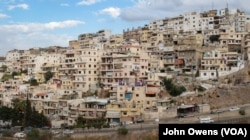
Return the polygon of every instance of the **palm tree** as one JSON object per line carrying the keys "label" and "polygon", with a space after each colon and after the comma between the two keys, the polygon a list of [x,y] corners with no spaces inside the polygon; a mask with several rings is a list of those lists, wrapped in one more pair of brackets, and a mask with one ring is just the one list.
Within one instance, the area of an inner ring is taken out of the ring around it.
{"label": "palm tree", "polygon": [[26,102],[23,100],[21,100],[17,98],[12,100],[12,104],[13,108],[19,112],[24,112],[26,108]]}

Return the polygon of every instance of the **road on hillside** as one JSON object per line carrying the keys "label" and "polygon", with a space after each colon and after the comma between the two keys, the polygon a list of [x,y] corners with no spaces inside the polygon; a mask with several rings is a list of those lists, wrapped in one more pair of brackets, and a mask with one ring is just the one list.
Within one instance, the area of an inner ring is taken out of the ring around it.
{"label": "road on hillside", "polygon": [[[182,118],[175,118],[177,117],[169,118],[160,118],[159,121],[151,120],[144,120],[146,121],[142,123],[126,125],[125,127],[130,131],[141,131],[154,130],[158,130],[158,124],[168,124],[175,123],[173,124],[195,123],[199,123],[199,118],[206,117],[210,117],[216,122],[213,122],[217,124],[230,123],[236,123],[247,120],[247,122],[250,122],[250,105],[243,105],[238,107],[245,110],[246,114],[247,115],[241,115],[239,114],[239,110],[229,111],[229,108],[223,108],[219,109],[224,111],[214,114],[209,113],[203,114],[198,114],[192,117]],[[112,128],[103,128],[99,130],[97,129],[80,129],[76,130],[74,134],[72,134],[72,137],[80,137],[88,135],[103,135],[107,134],[116,133],[119,126],[118,127]]]}

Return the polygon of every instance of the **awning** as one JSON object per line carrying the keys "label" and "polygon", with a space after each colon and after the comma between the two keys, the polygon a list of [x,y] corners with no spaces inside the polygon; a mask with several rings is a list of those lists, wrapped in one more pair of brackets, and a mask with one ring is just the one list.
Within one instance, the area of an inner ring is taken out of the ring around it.
{"label": "awning", "polygon": [[39,96],[46,96],[48,94],[44,93],[39,93],[35,95]]}
{"label": "awning", "polygon": [[156,91],[147,91],[146,94],[148,94],[152,95],[156,94]]}
{"label": "awning", "polygon": [[120,111],[107,111],[106,116],[106,118],[120,118]]}

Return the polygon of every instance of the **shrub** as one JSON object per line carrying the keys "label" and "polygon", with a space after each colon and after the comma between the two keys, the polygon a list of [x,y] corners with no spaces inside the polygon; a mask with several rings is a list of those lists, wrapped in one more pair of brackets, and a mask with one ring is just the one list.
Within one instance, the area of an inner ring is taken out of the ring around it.
{"label": "shrub", "polygon": [[240,109],[239,112],[240,115],[245,115],[246,113],[244,109]]}
{"label": "shrub", "polygon": [[3,137],[12,137],[13,136],[13,132],[11,131],[4,131],[2,134]]}
{"label": "shrub", "polygon": [[51,140],[52,138],[52,133],[49,132],[49,130],[47,130],[43,132],[40,137],[41,140]]}
{"label": "shrub", "polygon": [[117,132],[118,130],[118,134],[125,135],[128,133],[128,129],[127,128],[123,126],[123,127],[118,128]]}
{"label": "shrub", "polygon": [[33,129],[27,133],[27,140],[38,140],[40,137],[40,133],[38,129]]}

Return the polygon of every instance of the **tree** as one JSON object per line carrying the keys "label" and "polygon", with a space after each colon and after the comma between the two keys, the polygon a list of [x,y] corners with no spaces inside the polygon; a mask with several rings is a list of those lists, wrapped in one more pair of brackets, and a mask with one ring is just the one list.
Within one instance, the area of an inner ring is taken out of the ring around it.
{"label": "tree", "polygon": [[25,110],[26,106],[26,102],[21,100],[17,98],[12,100],[12,105],[15,110],[19,112],[22,112],[22,114]]}
{"label": "tree", "polygon": [[164,78],[162,81],[163,85],[167,91],[168,91],[171,96],[179,96],[181,93],[186,91],[186,88],[183,86],[179,86],[178,84],[178,86],[173,83],[172,79],[170,79]]}
{"label": "tree", "polygon": [[23,73],[27,75],[28,74],[28,70],[26,69],[22,70],[21,68],[21,73]]}
{"label": "tree", "polygon": [[3,107],[0,107],[0,120],[6,121],[10,121],[11,119],[12,110],[5,106],[1,106]]}
{"label": "tree", "polygon": [[30,101],[29,100],[27,95],[26,103],[25,106],[26,104],[25,112],[25,116],[24,120],[25,118],[24,125],[25,127],[29,126],[33,126],[32,122],[32,118],[33,114]]}
{"label": "tree", "polygon": [[11,75],[12,77],[13,78],[18,75],[20,75],[20,73],[14,71],[14,73],[13,71]]}
{"label": "tree", "polygon": [[7,81],[13,77],[9,74],[5,74],[3,75],[1,80],[4,82],[5,81]]}
{"label": "tree", "polygon": [[24,126],[25,122],[24,117],[26,108],[26,104],[25,100],[15,99],[12,100],[13,110],[14,114],[12,114],[12,120],[13,124],[18,124]]}
{"label": "tree", "polygon": [[163,78],[165,79],[162,80],[163,84],[164,85],[166,90],[171,90],[174,86],[172,79]]}
{"label": "tree", "polygon": [[47,71],[44,75],[45,82],[49,81],[53,76],[54,75],[51,71]]}
{"label": "tree", "polygon": [[30,86],[38,86],[39,84],[36,79],[31,79],[30,82]]}
{"label": "tree", "polygon": [[[11,119],[13,124],[21,124],[22,121],[22,125],[25,127],[29,126],[36,127],[50,126],[50,122],[48,118],[41,113],[37,112],[34,107],[32,109],[30,101],[27,96],[27,99],[22,101],[22,100],[17,99],[13,99],[12,102],[13,107],[12,111],[13,110],[9,118]],[[0,108],[0,112],[1,114],[1,109]],[[12,109],[7,109],[10,110]],[[4,114],[6,114],[5,112]],[[1,115],[0,116],[1,118]]]}
{"label": "tree", "polygon": [[6,65],[2,65],[1,70],[1,72],[6,72],[7,70],[7,66]]}

